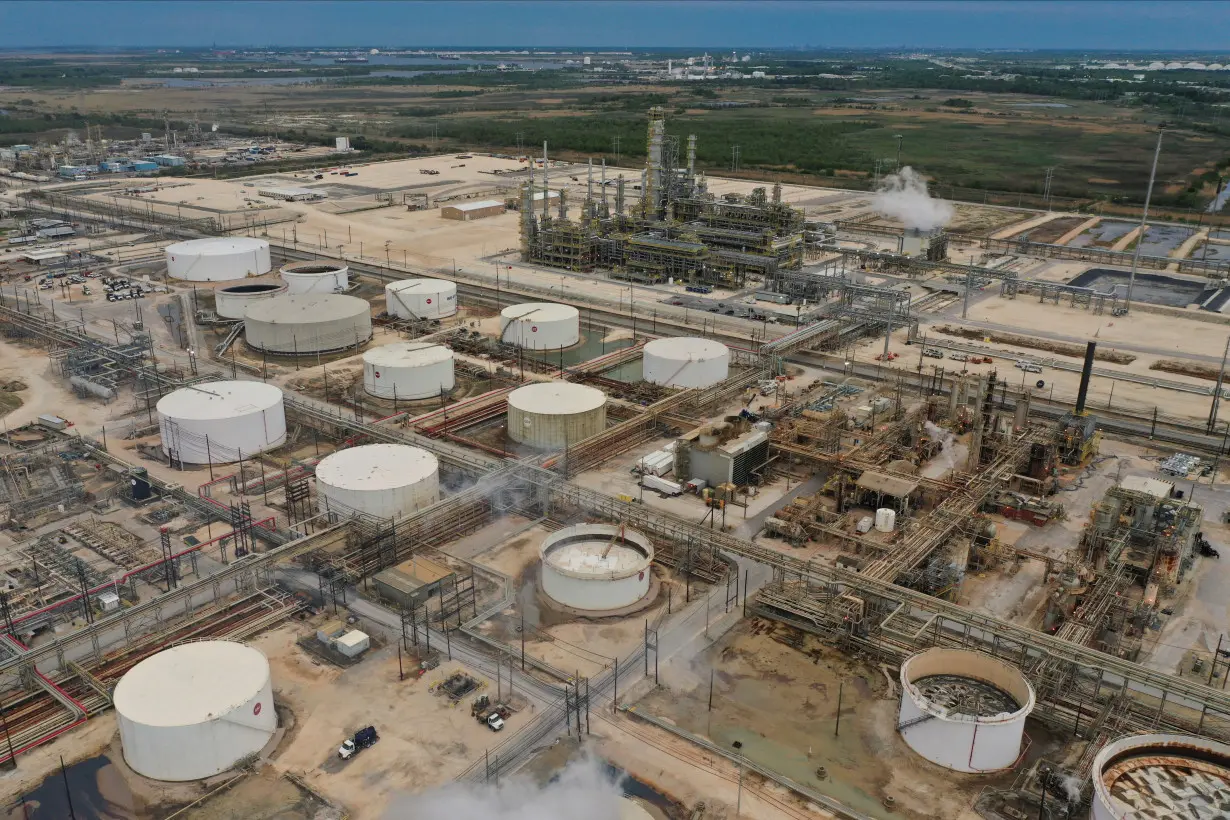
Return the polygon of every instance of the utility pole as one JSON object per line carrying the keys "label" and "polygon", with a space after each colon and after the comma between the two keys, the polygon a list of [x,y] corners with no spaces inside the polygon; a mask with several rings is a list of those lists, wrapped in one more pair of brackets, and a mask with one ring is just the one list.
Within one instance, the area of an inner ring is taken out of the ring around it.
{"label": "utility pole", "polygon": [[1143,237],[1146,227],[1146,223],[1156,172],[1165,125],[1159,125],[1158,136],[1146,196],[1143,208],[1139,231],[1136,241],[1133,256],[1124,308],[1126,313],[1130,313],[1134,285]]}
{"label": "utility pole", "polygon": [[1230,337],[1228,337],[1226,346],[1224,350],[1218,377],[1215,386],[1213,398],[1206,427],[1206,431],[1210,433],[1214,432],[1216,425],[1222,389],[1224,381],[1227,358],[1230,354]]}
{"label": "utility pole", "polygon": [[896,171],[899,172],[901,168],[901,156],[903,136],[902,134],[893,135],[897,141],[896,166]]}
{"label": "utility pole", "polygon": [[1050,205],[1051,201],[1051,192],[1054,167],[1047,167],[1045,177],[1043,195],[1045,209],[1049,212],[1051,209]]}

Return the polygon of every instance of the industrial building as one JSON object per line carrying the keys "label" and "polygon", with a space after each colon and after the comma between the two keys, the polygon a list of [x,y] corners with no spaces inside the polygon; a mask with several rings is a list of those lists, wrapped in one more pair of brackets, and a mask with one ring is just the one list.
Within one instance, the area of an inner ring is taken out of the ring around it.
{"label": "industrial building", "polygon": [[440,597],[448,587],[457,584],[457,575],[447,564],[424,557],[417,556],[374,575],[373,581],[380,595],[404,608],[413,608],[424,605],[431,597]]}
{"label": "industrial building", "polygon": [[[679,138],[665,134],[665,111],[657,106],[649,111],[647,164],[640,181],[641,197],[635,209],[626,207],[626,184],[622,176],[617,178],[613,204],[608,199],[604,165],[595,196],[592,163],[579,219],[568,218],[566,197],[560,199],[557,214],[551,214],[551,198],[537,199],[533,178],[524,186],[521,198],[521,261],[587,272],[603,267],[628,280],[655,284],[670,281],[742,287],[750,274],[769,280],[780,270],[795,270],[802,266],[807,239],[803,213],[781,202],[781,185],[774,186],[771,197],[762,187],[745,197],[730,194],[719,198],[709,192],[703,174],[695,171],[696,137],[688,136],[685,156],[681,159]],[[544,164],[542,188],[549,191],[549,172]]]}
{"label": "industrial building", "polygon": [[327,198],[327,192],[313,189],[296,187],[267,187],[258,189],[258,196],[284,201],[319,201]]}
{"label": "industrial building", "polygon": [[248,306],[244,318],[245,337],[249,346],[268,353],[295,356],[330,352],[359,347],[371,339],[373,333],[370,306],[366,301],[348,295],[307,293],[298,295],[279,295]]}
{"label": "industrial building", "polygon": [[442,218],[455,220],[468,221],[499,215],[505,212],[506,207],[503,202],[496,200],[482,200],[455,204],[447,204],[440,207],[440,214]]}
{"label": "industrial building", "polygon": [[193,385],[169,393],[157,402],[157,411],[163,451],[170,461],[186,464],[219,464],[240,461],[279,446],[285,441],[287,432],[282,390],[272,385],[248,381],[220,381]]}
{"label": "industrial building", "polygon": [[749,427],[743,419],[733,418],[704,425],[686,433],[677,440],[674,451],[674,471],[677,478],[703,481],[711,488],[748,486],[762,479],[761,470],[769,459],[769,436],[765,431]]}
{"label": "industrial building", "polygon": [[278,721],[274,705],[269,662],[258,650],[230,641],[200,641],[168,648],[138,663],[119,681],[114,693],[122,751],[127,765],[143,776],[162,781],[185,781],[200,780],[231,769],[241,760],[261,750],[273,737]]}
{"label": "industrial building", "polygon": [[369,444],[343,449],[325,458],[317,466],[315,471],[320,511],[333,518],[344,518],[357,514],[379,519],[395,520],[430,506],[439,499],[439,465],[435,455],[420,448],[394,444]]}
{"label": "industrial building", "polygon": [[165,252],[168,276],[173,279],[196,282],[230,281],[268,273],[271,269],[269,243],[265,240],[240,237],[215,237],[175,243],[166,247]]}

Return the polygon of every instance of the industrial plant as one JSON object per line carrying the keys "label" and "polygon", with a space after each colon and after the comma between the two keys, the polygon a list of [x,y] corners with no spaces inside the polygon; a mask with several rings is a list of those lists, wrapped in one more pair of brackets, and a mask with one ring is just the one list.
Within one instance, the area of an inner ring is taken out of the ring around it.
{"label": "industrial plant", "polygon": [[[23,242],[0,263],[0,400],[14,395],[0,442],[0,761],[17,767],[23,795],[68,784],[74,767],[105,756],[118,791],[173,813],[203,807],[233,816],[381,818],[404,797],[447,787],[472,792],[523,778],[551,784],[591,756],[630,778],[625,815],[679,818],[1213,818],[1230,816],[1230,636],[1222,641],[1230,503],[1225,474],[1223,290],[1229,263],[1066,243],[1103,223],[1100,215],[950,204],[904,167],[872,193],[730,178],[698,167],[694,139],[670,136],[663,108],[650,109],[646,168],[468,153],[353,165],[359,179],[282,171],[245,182],[189,177],[127,198],[91,182],[24,182],[2,200],[27,214],[11,235],[27,237],[31,217],[66,222],[75,233]],[[247,188],[317,189],[329,195],[253,204]],[[1064,243],[1035,241],[1039,229],[1062,218]],[[208,217],[179,214],[180,201],[212,209]],[[1187,242],[1230,243],[1205,227]]]}

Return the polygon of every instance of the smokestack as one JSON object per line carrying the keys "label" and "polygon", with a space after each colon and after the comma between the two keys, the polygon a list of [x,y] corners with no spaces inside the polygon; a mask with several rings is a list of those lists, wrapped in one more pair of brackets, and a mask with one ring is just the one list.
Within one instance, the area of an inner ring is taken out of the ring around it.
{"label": "smokestack", "polygon": [[1084,414],[1084,412],[1097,343],[1093,341],[1088,342],[1082,370],[1075,410],[1075,414],[1079,416]]}

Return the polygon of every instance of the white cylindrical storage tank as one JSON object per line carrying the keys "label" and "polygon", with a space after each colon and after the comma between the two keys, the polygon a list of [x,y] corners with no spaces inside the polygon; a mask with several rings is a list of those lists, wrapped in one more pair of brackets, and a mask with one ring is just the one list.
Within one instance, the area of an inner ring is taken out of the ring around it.
{"label": "white cylindrical storage tank", "polygon": [[258,301],[274,297],[286,293],[286,285],[267,282],[231,286],[215,290],[215,312],[220,318],[243,319],[249,306]]}
{"label": "white cylindrical storage tank", "polygon": [[265,274],[271,270],[269,242],[260,239],[241,237],[214,237],[184,241],[170,245],[164,250],[169,278],[198,282],[227,281]]}
{"label": "white cylindrical storage tank", "polygon": [[665,386],[683,388],[702,388],[711,386],[726,379],[729,371],[729,349],[723,344],[709,339],[689,337],[657,339],[646,344],[643,351],[643,377],[646,382]]}
{"label": "white cylindrical storage tank", "polygon": [[1104,746],[1094,759],[1092,766],[1093,798],[1090,817],[1094,820],[1134,820],[1146,818],[1230,818],[1230,745],[1203,737],[1173,734],[1145,734],[1122,737]]}
{"label": "white cylindrical storage tank", "polygon": [[279,273],[286,285],[290,294],[321,293],[335,293],[345,291],[349,285],[348,276],[349,267],[343,264],[324,261],[310,261],[287,265],[281,268]]}
{"label": "white cylindrical storage tank", "polygon": [[209,777],[233,768],[238,761],[263,749],[278,729],[268,661],[262,653],[243,644],[226,641],[203,641],[182,644],[162,651],[138,663],[123,676],[113,693],[124,757],[128,766],[142,776],[164,781],[190,781]]}
{"label": "white cylindrical storage tank", "polygon": [[574,345],[579,342],[579,311],[572,306],[550,303],[526,303],[507,307],[501,312],[500,325],[500,341],[530,350],[553,350]]}
{"label": "white cylindrical storage tank", "polygon": [[617,525],[597,524],[583,524],[566,528],[552,534],[543,541],[540,550],[542,591],[554,601],[573,609],[591,612],[611,611],[631,606],[649,594],[652,577],[651,568],[654,552],[651,542],[641,533]]}
{"label": "white cylindrical storage tank", "polygon": [[957,771],[975,773],[996,771],[1012,766],[1020,757],[1025,721],[1035,706],[1034,690],[1021,671],[1008,663],[983,653],[967,650],[933,648],[912,656],[900,668],[902,694],[897,727],[907,745],[929,761]]}
{"label": "white cylindrical storage tank", "polygon": [[399,281],[387,284],[385,290],[387,313],[402,319],[439,319],[454,315],[458,311],[456,283],[444,280],[424,278]]}
{"label": "white cylindrical storage tank", "polygon": [[370,306],[366,301],[352,296],[332,294],[284,294],[248,306],[244,322],[246,341],[252,348],[282,355],[296,355],[329,352],[362,345],[372,337],[372,324]]}
{"label": "white cylindrical storage tank", "polygon": [[250,381],[219,381],[194,385],[173,391],[157,401],[157,410],[163,451],[174,460],[189,464],[230,463],[282,445],[285,441],[287,433],[282,390],[272,385]]}
{"label": "white cylindrical storage tank", "polygon": [[376,397],[400,400],[414,400],[438,397],[453,390],[455,383],[453,350],[439,344],[412,341],[394,343],[373,348],[363,354],[364,372],[364,388]]}
{"label": "white cylindrical storage tank", "polygon": [[895,527],[896,512],[890,508],[880,508],[876,510],[874,522],[876,531],[886,533],[892,533]]}
{"label": "white cylindrical storage tank", "polygon": [[334,453],[321,460],[315,469],[319,510],[340,517],[347,517],[356,512],[384,519],[403,517],[435,503],[439,497],[438,460],[433,454],[421,448],[404,445],[380,443],[347,448]]}
{"label": "white cylindrical storage tank", "polygon": [[544,382],[524,386],[513,391],[508,395],[507,426],[508,436],[512,441],[540,449],[561,450],[576,444],[603,431],[606,425],[606,395],[600,390],[584,385],[562,382]]}

